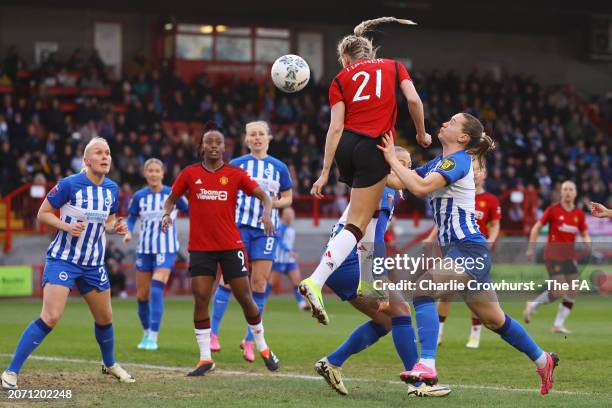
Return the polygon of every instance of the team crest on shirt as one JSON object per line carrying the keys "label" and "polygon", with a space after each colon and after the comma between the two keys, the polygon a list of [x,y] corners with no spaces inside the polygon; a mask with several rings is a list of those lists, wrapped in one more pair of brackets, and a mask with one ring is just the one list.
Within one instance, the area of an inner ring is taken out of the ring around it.
{"label": "team crest on shirt", "polygon": [[223,185],[227,185],[229,182],[229,180],[226,176],[222,176],[219,180],[220,184]]}
{"label": "team crest on shirt", "polygon": [[578,217],[574,217],[574,222],[577,223],[578,223]]}
{"label": "team crest on shirt", "polygon": [[455,168],[456,164],[453,158],[447,158],[443,160],[439,167],[441,169],[445,171],[449,171]]}
{"label": "team crest on shirt", "polygon": [[267,167],[264,171],[264,175],[268,177],[270,177],[272,174],[272,169],[268,168]]}
{"label": "team crest on shirt", "polygon": [[479,206],[482,207],[486,207],[486,201],[482,200],[480,201],[479,202]]}

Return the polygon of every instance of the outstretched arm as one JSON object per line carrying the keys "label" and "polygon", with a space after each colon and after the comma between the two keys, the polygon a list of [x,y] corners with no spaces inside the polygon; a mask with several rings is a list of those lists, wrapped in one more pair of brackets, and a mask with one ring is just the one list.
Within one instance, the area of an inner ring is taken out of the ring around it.
{"label": "outstretched arm", "polygon": [[423,178],[414,171],[404,167],[396,156],[394,143],[391,135],[388,133],[383,136],[383,146],[379,145],[377,147],[383,151],[386,159],[393,171],[401,181],[405,188],[418,197],[423,197],[430,193],[443,187],[447,184],[445,178],[441,174],[434,172]]}

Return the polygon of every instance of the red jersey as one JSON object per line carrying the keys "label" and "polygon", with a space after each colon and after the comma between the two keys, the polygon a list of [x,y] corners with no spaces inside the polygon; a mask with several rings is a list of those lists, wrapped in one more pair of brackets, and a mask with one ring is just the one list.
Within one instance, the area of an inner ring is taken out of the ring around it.
{"label": "red jersey", "polygon": [[587,231],[586,219],[583,211],[575,207],[572,211],[566,211],[559,202],[549,206],[545,211],[539,221],[543,225],[549,224],[548,243],[544,251],[544,258],[547,260],[562,260],[575,259],[575,242],[577,233],[583,233]]}
{"label": "red jersey", "polygon": [[488,192],[475,195],[475,217],[481,233],[488,239],[489,238],[488,223],[492,221],[501,219],[501,209],[499,201],[496,196]]}
{"label": "red jersey", "polygon": [[341,101],[345,103],[345,111],[344,128],[358,134],[366,135],[375,138],[389,131],[395,132],[395,125],[397,114],[397,107],[396,92],[402,80],[412,80],[403,64],[387,59],[376,58],[357,62],[343,69],[332,81],[329,91],[329,101],[330,107]]}
{"label": "red jersey", "polygon": [[235,222],[236,201],[239,189],[244,191],[247,195],[251,195],[254,189],[258,187],[258,183],[251,179],[245,171],[238,167],[226,164],[213,172],[206,169],[199,163],[187,167],[179,174],[172,187],[172,193],[180,197],[188,190],[189,210],[189,251],[219,251],[243,248],[243,244],[240,233]]}

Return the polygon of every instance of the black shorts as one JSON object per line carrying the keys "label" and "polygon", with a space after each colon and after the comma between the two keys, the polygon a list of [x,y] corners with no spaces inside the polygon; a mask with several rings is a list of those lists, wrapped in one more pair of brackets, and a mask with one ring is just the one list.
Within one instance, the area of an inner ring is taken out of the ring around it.
{"label": "black shorts", "polygon": [[189,270],[191,277],[202,276],[209,276],[216,277],[217,273],[217,265],[220,265],[223,276],[225,282],[229,282],[231,279],[248,276],[248,272],[245,252],[241,249],[232,249],[234,250],[216,251],[190,251]]}
{"label": "black shorts", "polygon": [[561,274],[564,275],[578,274],[577,263],[575,260],[547,260],[545,262],[548,273],[550,277]]}
{"label": "black shorts", "polygon": [[340,174],[339,180],[353,188],[362,188],[372,186],[381,180],[390,173],[390,166],[385,160],[383,152],[376,147],[382,139],[381,137],[375,138],[363,135],[359,135],[349,130],[345,129],[340,139],[334,158]]}

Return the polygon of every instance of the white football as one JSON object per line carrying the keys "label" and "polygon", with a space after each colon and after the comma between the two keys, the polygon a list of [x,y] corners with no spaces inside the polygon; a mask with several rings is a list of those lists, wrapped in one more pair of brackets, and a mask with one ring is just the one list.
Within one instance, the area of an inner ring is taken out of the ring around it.
{"label": "white football", "polygon": [[310,70],[306,61],[298,55],[288,54],[278,58],[271,67],[271,77],[276,87],[281,90],[288,93],[293,93],[302,90],[308,83],[310,76]]}

